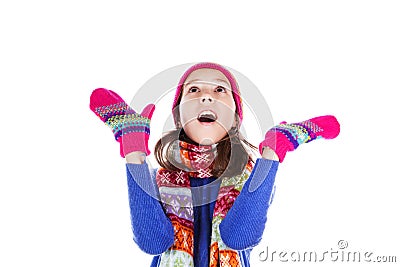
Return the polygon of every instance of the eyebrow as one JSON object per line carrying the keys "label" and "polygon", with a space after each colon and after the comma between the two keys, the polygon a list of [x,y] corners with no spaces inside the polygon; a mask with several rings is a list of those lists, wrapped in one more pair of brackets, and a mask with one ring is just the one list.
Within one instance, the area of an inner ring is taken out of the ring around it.
{"label": "eyebrow", "polygon": [[[217,78],[218,79],[214,79],[212,82],[216,81],[221,82],[227,85],[226,88],[227,86],[229,90],[230,88],[230,84],[225,81],[225,80]],[[184,83],[184,87],[185,87],[191,84],[192,83],[198,82],[203,80],[199,79],[195,79],[193,80],[188,81],[190,82]]]}

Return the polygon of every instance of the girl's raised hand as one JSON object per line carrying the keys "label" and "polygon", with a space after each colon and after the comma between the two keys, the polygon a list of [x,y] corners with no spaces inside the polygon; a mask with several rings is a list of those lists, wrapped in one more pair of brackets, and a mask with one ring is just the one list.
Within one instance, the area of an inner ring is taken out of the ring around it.
{"label": "girl's raised hand", "polygon": [[90,98],[90,108],[105,124],[111,128],[116,140],[120,143],[120,154],[122,158],[129,153],[138,151],[139,152],[143,152],[149,155],[148,143],[150,132],[150,124],[151,118],[155,109],[155,105],[151,104],[147,105],[140,114],[134,111],[119,95],[112,91],[103,88],[99,88],[92,91]]}
{"label": "girl's raised hand", "polygon": [[330,115],[317,117],[297,123],[288,124],[283,122],[267,131],[264,141],[260,142],[259,149],[261,154],[266,151],[263,151],[266,147],[273,150],[278,157],[280,162],[283,161],[287,152],[295,150],[300,145],[312,141],[319,138],[332,139],[337,137],[340,131],[340,124],[334,116]]}

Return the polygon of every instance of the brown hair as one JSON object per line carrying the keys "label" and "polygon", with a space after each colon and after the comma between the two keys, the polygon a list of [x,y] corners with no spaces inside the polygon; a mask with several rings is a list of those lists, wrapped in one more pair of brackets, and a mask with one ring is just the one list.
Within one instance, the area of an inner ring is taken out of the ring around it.
{"label": "brown hair", "polygon": [[[252,155],[257,148],[245,139],[238,129],[238,128],[234,126],[229,130],[227,134],[217,145],[217,155],[214,161],[212,173],[213,177],[220,177],[221,175],[231,177],[242,173],[248,162],[250,160],[254,162]],[[184,166],[179,166],[173,159],[172,153],[171,149],[174,147],[170,146],[178,139],[195,145],[199,145],[188,137],[183,129],[178,124],[175,130],[173,130],[165,134],[155,145],[155,157],[160,166],[171,171],[185,170]],[[175,118],[179,118],[178,109],[174,113]]]}

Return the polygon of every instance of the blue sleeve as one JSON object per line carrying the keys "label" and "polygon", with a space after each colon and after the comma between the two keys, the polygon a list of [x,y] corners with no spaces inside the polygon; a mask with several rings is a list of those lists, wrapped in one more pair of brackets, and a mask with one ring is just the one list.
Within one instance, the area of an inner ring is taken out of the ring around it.
{"label": "blue sleeve", "polygon": [[257,159],[256,163],[250,176],[234,203],[232,207],[220,224],[220,232],[223,242],[229,247],[236,250],[244,250],[256,246],[261,240],[267,218],[267,212],[273,198],[275,177],[278,168],[279,162],[265,159]]}
{"label": "blue sleeve", "polygon": [[158,189],[156,185],[154,173],[151,175],[147,164],[130,164],[126,164],[127,170],[128,189],[131,220],[134,241],[136,242],[140,249],[149,254],[156,255],[163,253],[170,247],[171,247],[174,241],[174,232],[172,224],[168,217],[166,216],[162,207],[158,199]]}

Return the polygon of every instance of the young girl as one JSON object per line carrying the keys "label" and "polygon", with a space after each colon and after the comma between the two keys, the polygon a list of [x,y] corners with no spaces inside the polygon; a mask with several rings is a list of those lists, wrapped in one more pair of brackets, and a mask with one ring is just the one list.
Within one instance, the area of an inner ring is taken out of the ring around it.
{"label": "young girl", "polygon": [[334,116],[324,116],[293,124],[281,123],[268,131],[259,146],[261,156],[254,163],[252,150],[256,148],[244,139],[240,132],[240,128],[243,117],[242,102],[238,85],[233,75],[223,66],[213,63],[200,63],[190,67],[183,75],[178,83],[172,111],[176,128],[162,137],[156,144],[154,154],[161,168],[151,173],[144,158],[151,153],[148,147],[150,129],[150,122],[155,106],[151,104],[144,108],[141,114],[137,113],[124,102],[115,92],[101,88],[94,90],[90,98],[90,109],[112,129],[116,139],[120,144],[120,153],[126,160],[132,228],[135,242],[144,252],[155,255],[151,266],[218,266],[222,267],[235,266],[249,266],[250,252],[260,241],[265,227],[267,211],[272,199],[275,176],[279,163],[283,161],[287,152],[295,150],[299,145],[321,137],[329,139],[334,138],[339,134],[339,124]]}

